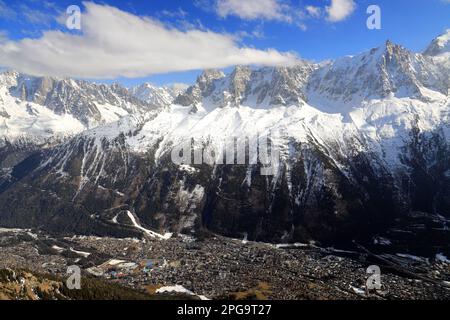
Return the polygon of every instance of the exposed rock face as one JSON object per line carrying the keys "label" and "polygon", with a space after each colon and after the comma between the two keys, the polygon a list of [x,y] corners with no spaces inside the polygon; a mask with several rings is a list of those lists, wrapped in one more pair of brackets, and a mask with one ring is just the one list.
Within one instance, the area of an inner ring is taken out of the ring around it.
{"label": "exposed rock face", "polygon": [[178,96],[175,101],[175,104],[186,106],[194,105],[201,102],[203,97],[209,96],[215,89],[215,81],[225,77],[225,75],[223,72],[216,70],[205,70],[198,78],[196,84],[188,88],[185,93]]}
{"label": "exposed rock face", "polygon": [[132,87],[131,92],[134,96],[140,100],[155,106],[170,106],[179,95],[184,93],[189,86],[181,84],[176,84],[171,86],[163,87],[155,87],[154,85],[147,83],[141,85],[133,88]]}
{"label": "exposed rock face", "polygon": [[347,57],[330,63],[313,75],[309,84],[310,94],[314,97],[326,98],[331,101],[343,102],[356,106],[366,99],[396,97],[407,97],[425,99],[423,88],[428,88],[439,93],[447,94],[448,85],[445,81],[445,76],[437,65],[428,58],[419,54],[415,54],[400,46],[388,41],[385,45],[354,57]]}
{"label": "exposed rock face", "polygon": [[295,67],[285,67],[254,69],[243,66],[239,66],[226,78],[222,72],[208,70],[202,74],[195,85],[189,88],[185,94],[181,96],[174,102],[184,106],[188,106],[203,103],[214,107],[241,106],[249,106],[259,108],[267,108],[275,106],[288,106],[294,104],[298,104],[305,100],[304,91],[307,82],[310,75],[317,66],[307,62],[303,62]]}
{"label": "exposed rock face", "polygon": [[0,113],[2,138],[11,142],[24,139],[40,144],[63,137],[71,136],[84,130],[115,121],[121,118],[132,114],[137,115],[144,113],[157,107],[149,102],[139,100],[125,88],[116,84],[108,86],[103,84],[95,84],[84,81],[65,79],[58,79],[47,77],[31,77],[10,71],[0,74]]}
{"label": "exposed rock face", "polygon": [[109,122],[104,117],[99,109],[98,105],[111,105],[121,109],[129,113],[135,113],[141,110],[149,109],[150,105],[139,100],[131,95],[128,90],[116,84],[109,86],[101,84],[97,85],[82,81],[52,79],[48,77],[38,78],[30,78],[20,75],[17,80],[17,85],[10,90],[22,100],[31,102],[45,106],[57,114],[72,114],[84,124],[89,127],[95,126]]}
{"label": "exposed rock face", "polygon": [[[130,108],[132,115],[119,117],[118,121],[102,125],[45,148],[31,148],[25,156],[15,149],[1,149],[0,160],[5,165],[0,182],[0,224],[12,227],[37,227],[52,231],[100,235],[135,236],[139,232],[130,220],[130,213],[141,226],[163,233],[168,231],[199,234],[207,230],[233,237],[248,236],[249,240],[284,242],[315,240],[330,244],[370,238],[388,232],[401,221],[407,226],[409,217],[419,212],[430,221],[440,216],[438,224],[445,230],[450,218],[450,118],[446,60],[409,52],[400,46],[388,42],[383,46],[360,55],[320,64],[302,62],[291,68],[263,68],[237,67],[229,76],[214,70],[205,71],[191,87],[159,108],[134,113],[133,108],[143,108],[146,104],[133,102],[138,90],[130,98],[125,89],[118,87],[96,87],[101,93],[95,100]],[[220,165],[221,150],[231,140],[244,137],[261,149],[258,136],[271,134],[270,147],[281,152],[273,176],[260,175],[261,163],[253,164],[248,157],[244,165]],[[175,164],[170,157],[173,148],[193,140],[197,143],[194,148],[213,147],[216,164]],[[41,96],[56,84],[43,80],[19,98],[56,106],[51,92]]]}

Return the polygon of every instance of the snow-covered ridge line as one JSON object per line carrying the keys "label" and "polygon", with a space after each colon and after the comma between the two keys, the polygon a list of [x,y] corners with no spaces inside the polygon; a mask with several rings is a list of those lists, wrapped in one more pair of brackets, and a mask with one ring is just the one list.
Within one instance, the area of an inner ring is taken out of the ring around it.
{"label": "snow-covered ridge line", "polygon": [[87,81],[46,77],[32,77],[13,71],[0,72],[0,136],[13,143],[25,139],[31,142],[36,141],[36,145],[49,141],[64,140],[84,131],[117,121],[128,116],[138,116],[172,103],[176,95],[184,90],[182,85],[164,88],[150,87],[147,84],[144,92],[126,88],[116,84],[108,85],[91,83]]}
{"label": "snow-covered ridge line", "polygon": [[[96,153],[102,152],[102,139],[114,140],[123,133],[128,151],[143,153],[156,146],[155,161],[167,154],[170,146],[191,138],[209,140],[220,148],[225,139],[231,135],[251,138],[274,130],[282,137],[278,142],[280,146],[288,146],[291,139],[306,144],[312,140],[329,155],[336,166],[340,166],[339,159],[347,157],[350,139],[352,149],[380,154],[385,162],[392,165],[398,165],[398,154],[415,122],[423,132],[443,129],[446,137],[449,130],[443,126],[449,119],[448,71],[441,57],[437,60],[427,54],[415,54],[400,46],[388,42],[380,47],[358,55],[318,64],[302,61],[295,67],[257,68],[240,66],[228,75],[212,70],[206,70],[192,87],[159,88],[146,84],[128,90],[117,85],[96,85],[68,79],[34,78],[11,72],[0,73],[0,134],[10,140],[19,140],[28,137],[41,141],[58,137],[62,140],[78,135],[95,141]],[[437,46],[445,52],[450,32],[436,39],[430,46]],[[71,95],[80,95],[86,104],[81,106]],[[148,108],[149,103],[159,104],[159,108]]]}

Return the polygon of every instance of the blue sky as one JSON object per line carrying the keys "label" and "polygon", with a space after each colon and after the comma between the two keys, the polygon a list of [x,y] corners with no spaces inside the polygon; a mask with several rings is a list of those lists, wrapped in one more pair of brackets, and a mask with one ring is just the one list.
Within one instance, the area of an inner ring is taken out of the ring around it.
{"label": "blue sky", "polygon": [[[232,11],[229,7],[218,7],[217,1],[231,1],[229,0],[172,0],[168,1],[150,0],[123,1],[109,0],[95,2],[100,5],[108,5],[140,17],[146,16],[160,23],[165,27],[182,31],[191,30],[211,31],[219,35],[224,34],[234,38],[235,46],[242,48],[250,47],[259,50],[274,49],[281,53],[292,52],[303,58],[318,61],[357,53],[378,46],[388,39],[400,44],[414,51],[422,51],[432,39],[450,28],[450,0],[335,0],[353,2],[355,6],[348,15],[337,20],[330,19],[326,6],[331,6],[331,0],[265,0],[279,5],[280,11],[272,14],[256,12],[254,16]],[[0,1],[0,41],[18,41],[28,38],[40,40],[45,30],[59,30],[64,33],[72,34],[60,23],[68,5],[79,5],[84,12],[86,6],[80,1],[69,0],[55,1],[22,0],[18,1]],[[154,71],[150,68],[149,73],[159,73],[152,75],[119,76],[101,76],[105,82],[117,81],[129,85],[149,81],[159,85],[177,82],[192,83],[198,74],[198,70],[173,72],[158,68]],[[380,5],[382,15],[382,30],[370,30],[366,27],[367,7],[372,4]],[[314,7],[320,10],[316,15],[307,14],[306,7]],[[10,58],[12,67],[18,65],[25,69],[31,63],[22,64]],[[175,63],[177,58],[176,53],[171,61],[163,62],[168,64]],[[23,57],[33,62],[36,57]],[[151,41],[153,36],[149,35],[146,41]]]}

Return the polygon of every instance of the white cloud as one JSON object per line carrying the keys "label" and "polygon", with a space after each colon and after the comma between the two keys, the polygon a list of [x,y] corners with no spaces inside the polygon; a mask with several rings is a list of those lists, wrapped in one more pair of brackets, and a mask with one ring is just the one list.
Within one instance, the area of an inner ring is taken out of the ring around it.
{"label": "white cloud", "polygon": [[337,22],[345,20],[348,17],[353,13],[356,7],[356,6],[353,0],[331,0],[331,6],[328,6],[325,8],[328,15],[327,19],[331,22]]}
{"label": "white cloud", "polygon": [[312,6],[310,5],[305,8],[307,12],[311,17],[315,18],[319,18],[321,14],[321,9],[320,7]]}
{"label": "white cloud", "polygon": [[[302,7],[295,5],[286,0],[213,0],[213,10],[221,17],[235,16],[245,20],[258,20],[256,19],[279,21],[298,26],[303,31],[307,30],[307,25],[303,22],[308,19],[321,19],[322,17],[331,22],[336,22],[344,20],[355,10],[356,6],[354,0],[331,0],[330,6],[321,7],[317,6],[309,5]],[[207,0],[196,0],[197,5],[205,9],[211,9],[207,4]]]}
{"label": "white cloud", "polygon": [[68,77],[93,78],[140,77],[153,74],[209,68],[222,68],[239,64],[284,65],[296,63],[297,59],[293,53],[281,53],[275,50],[260,50],[238,46],[237,39],[230,35],[195,29],[184,31],[174,28],[170,28],[160,22],[148,17],[139,17],[110,6],[90,3],[84,3],[86,11],[82,16],[82,34],[76,34],[59,31],[46,31],[40,39],[23,39],[19,41],[10,41],[0,44],[0,64],[28,74]]}
{"label": "white cloud", "polygon": [[242,19],[249,20],[261,19],[270,20],[274,20],[291,22],[292,18],[289,13],[289,6],[278,0],[217,0],[216,5],[216,11],[219,16],[223,17],[232,16],[236,16]]}
{"label": "white cloud", "polygon": [[24,4],[21,4],[18,9],[19,9],[22,16],[26,21],[34,25],[48,25],[54,20],[55,20],[54,16],[51,14],[37,9],[33,9],[28,6]]}

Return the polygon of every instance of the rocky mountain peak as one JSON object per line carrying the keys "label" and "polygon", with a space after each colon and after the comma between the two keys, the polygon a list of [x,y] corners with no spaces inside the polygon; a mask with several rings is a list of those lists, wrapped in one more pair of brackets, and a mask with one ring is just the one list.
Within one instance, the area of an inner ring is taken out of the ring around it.
{"label": "rocky mountain peak", "polygon": [[[73,121],[79,121],[76,127],[80,125],[89,128],[117,120],[126,115],[143,112],[152,108],[152,105],[135,97],[124,87],[118,84],[107,85],[103,84],[97,84],[85,81],[50,77],[38,77],[30,76],[13,71],[6,71],[0,75],[0,84],[4,91],[3,102],[10,108],[16,108],[15,105],[25,105],[30,117],[44,118],[48,116],[53,117],[73,116]],[[42,106],[49,114],[45,117],[43,110],[39,112],[32,111],[32,104]],[[7,101],[12,101],[8,105]]]}
{"label": "rocky mountain peak", "polygon": [[425,55],[434,56],[436,56],[450,53],[450,29],[447,29],[445,33],[434,39],[424,52]]}
{"label": "rocky mountain peak", "polygon": [[197,79],[197,82],[198,84],[203,83],[208,83],[215,80],[225,77],[225,75],[222,71],[215,69],[205,69]]}
{"label": "rocky mountain peak", "polygon": [[435,63],[425,56],[413,53],[402,46],[387,40],[384,45],[358,55],[339,59],[319,69],[313,75],[309,84],[310,91],[315,97],[320,96],[331,101],[341,101],[345,103],[352,102],[356,105],[367,99],[380,98],[386,98],[391,96],[402,97],[414,97],[427,101],[426,93],[428,88],[446,95],[447,85],[442,71]]}
{"label": "rocky mountain peak", "polygon": [[171,105],[178,96],[186,91],[187,86],[182,84],[171,85],[173,86],[158,87],[150,83],[144,83],[144,84],[131,88],[130,91],[132,95],[141,101],[151,104],[158,107],[165,107]]}
{"label": "rocky mountain peak", "polygon": [[237,107],[241,105],[257,108],[267,108],[271,106],[286,106],[299,103],[305,100],[304,94],[306,85],[311,74],[317,67],[317,65],[305,61],[295,66],[289,67],[272,67],[254,68],[247,66],[238,66],[229,74],[225,75],[221,72],[213,71],[205,71],[199,78],[196,84],[188,89],[185,94],[177,98],[176,103],[187,106],[203,102],[218,107],[224,107],[228,106]]}
{"label": "rocky mountain peak", "polygon": [[245,94],[248,89],[248,85],[251,79],[252,75],[252,70],[247,66],[237,66],[234,70],[229,76],[230,80],[229,92],[233,101],[232,102],[234,106],[239,106],[242,98]]}
{"label": "rocky mountain peak", "polygon": [[0,85],[7,87],[8,88],[17,85],[17,81],[19,76],[19,73],[13,70],[8,70],[1,73],[0,74]]}
{"label": "rocky mountain peak", "polygon": [[209,96],[215,89],[215,83],[216,81],[225,77],[225,74],[221,71],[214,69],[208,69],[203,71],[201,75],[199,75],[195,84],[187,89],[184,93],[179,94],[175,100],[174,103],[179,105],[188,106],[197,104],[201,102],[203,98]]}

